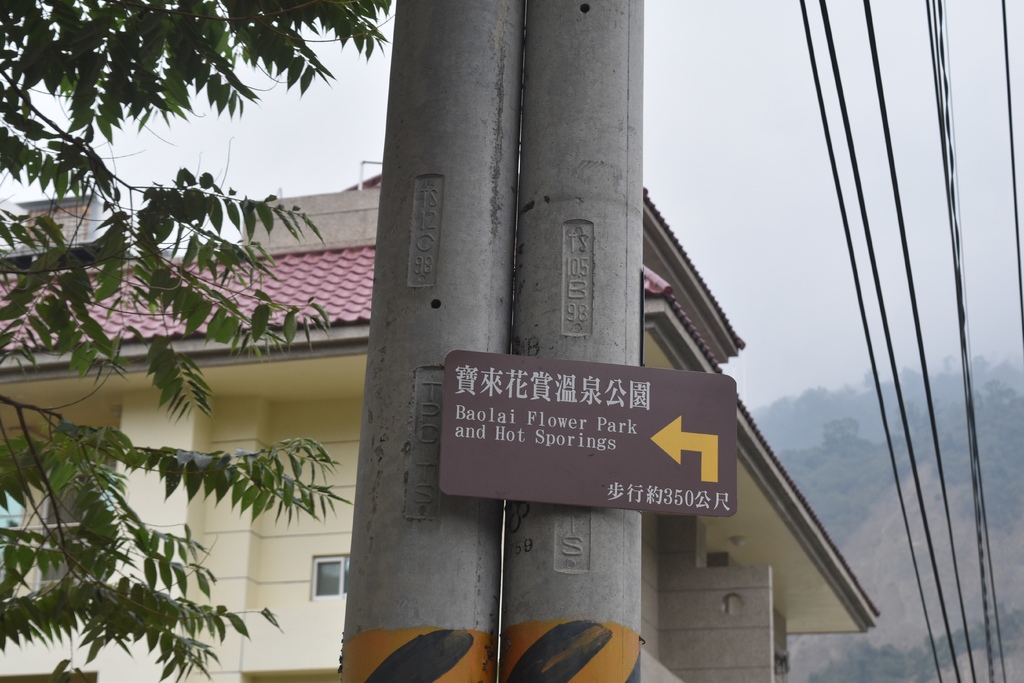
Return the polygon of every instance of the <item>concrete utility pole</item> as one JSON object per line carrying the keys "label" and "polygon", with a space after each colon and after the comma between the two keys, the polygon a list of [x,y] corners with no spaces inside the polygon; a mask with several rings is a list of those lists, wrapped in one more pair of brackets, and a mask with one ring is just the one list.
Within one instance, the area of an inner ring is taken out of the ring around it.
{"label": "concrete utility pole", "polygon": [[445,496],[438,489],[438,444],[444,356],[453,348],[507,353],[509,343],[524,0],[401,0],[397,2],[370,333],[341,679],[344,683],[453,680],[494,681],[500,580],[501,501]]}
{"label": "concrete utility pole", "polygon": [[[639,364],[642,329],[642,0],[596,0],[592,2],[530,2],[527,15],[513,353],[632,365]],[[501,681],[568,681],[575,673],[591,683],[639,682],[641,515],[633,511],[509,503],[504,584]]]}

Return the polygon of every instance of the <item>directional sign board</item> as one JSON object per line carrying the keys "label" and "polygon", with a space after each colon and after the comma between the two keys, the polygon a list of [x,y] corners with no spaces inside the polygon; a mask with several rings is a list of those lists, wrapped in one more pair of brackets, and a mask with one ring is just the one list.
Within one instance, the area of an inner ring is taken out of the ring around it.
{"label": "directional sign board", "polygon": [[440,449],[440,487],[448,494],[710,516],[729,516],[736,512],[737,462],[736,384],[726,375],[453,350],[445,360]]}

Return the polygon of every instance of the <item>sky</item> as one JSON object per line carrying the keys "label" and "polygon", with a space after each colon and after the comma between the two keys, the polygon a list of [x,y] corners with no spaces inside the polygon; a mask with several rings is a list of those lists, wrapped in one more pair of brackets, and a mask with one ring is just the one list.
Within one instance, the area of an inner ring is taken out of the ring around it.
{"label": "sky", "polygon": [[[724,370],[737,378],[741,396],[751,409],[814,387],[862,386],[870,368],[809,65],[798,0],[647,0],[645,12],[644,180],[651,198],[674,231],[747,346]],[[390,47],[366,60],[352,49],[326,45],[322,51],[337,79],[330,87],[317,83],[303,96],[272,88],[238,120],[200,113],[192,120],[121,137],[112,151],[119,171],[139,180],[169,179],[180,166],[213,173],[221,183],[251,196],[294,196],[341,190],[359,182],[362,162],[382,159]],[[994,361],[1022,361],[1000,9],[996,0],[952,0],[948,20],[972,352]],[[886,0],[873,5],[881,67],[928,362],[934,371],[959,364],[949,228],[945,212],[941,158],[929,59],[925,2]],[[890,318],[899,367],[919,368],[869,54],[862,2],[855,0],[830,0],[829,5]],[[835,140],[843,137],[816,2],[810,10]],[[1024,91],[1024,9],[1009,15],[1014,94]],[[864,239],[849,171],[842,176],[853,231]],[[0,180],[0,199],[31,200],[39,193]],[[873,334],[881,341],[877,315],[872,311]],[[363,171],[368,178],[381,167],[369,164]],[[857,257],[866,264],[863,245]]]}

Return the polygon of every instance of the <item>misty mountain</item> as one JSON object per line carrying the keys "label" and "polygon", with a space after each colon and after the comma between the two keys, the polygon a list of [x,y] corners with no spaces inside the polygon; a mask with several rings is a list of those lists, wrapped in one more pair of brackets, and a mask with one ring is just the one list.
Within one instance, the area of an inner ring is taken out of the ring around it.
{"label": "misty mountain", "polygon": [[[911,438],[908,443],[891,382],[883,387],[892,442],[892,458],[886,440],[873,383],[831,391],[819,389],[779,400],[754,415],[782,462],[823,521],[882,614],[875,629],[864,635],[799,636],[791,641],[791,683],[836,683],[840,681],[937,681],[927,624],[931,624],[945,678],[951,671],[949,648],[924,532],[925,520],[930,530],[954,647],[969,680],[972,665],[979,680],[988,680],[980,562],[987,564],[990,546],[1004,657],[994,659],[997,678],[1002,681],[1000,664],[1007,666],[1007,680],[1024,680],[1024,527],[1024,473],[1020,466],[1024,440],[1024,372],[1008,364],[991,365],[978,358],[974,366],[976,427],[981,464],[981,486],[986,506],[988,536],[980,560],[974,512],[975,479],[971,471],[963,385],[957,367],[948,367],[931,378],[937,428],[932,432],[920,374],[907,371],[901,377]],[[914,541],[913,550],[922,574],[928,619],[926,623],[907,536],[908,524]],[[992,609],[992,586],[986,589],[993,643],[997,645]],[[949,529],[955,546],[959,583],[955,579]],[[901,513],[900,493],[907,512],[907,522]],[[919,498],[914,479],[922,484]],[[934,455],[937,440],[941,461]]]}
{"label": "misty mountain", "polygon": [[[882,441],[884,436],[878,401],[871,376],[867,374],[859,386],[830,391],[822,388],[810,389],[795,397],[785,397],[753,412],[759,426],[776,450],[809,448],[819,444],[825,424],[835,420],[852,419],[858,422],[860,437]],[[1020,367],[1005,362],[994,365],[979,357],[973,360],[973,380],[976,389],[982,389],[987,384],[994,381],[1004,385],[1019,394],[1024,394],[1024,374]],[[955,406],[963,411],[964,397],[959,363],[947,358],[940,373],[932,368],[931,386],[935,403]],[[921,374],[913,370],[905,370],[901,376],[901,386],[907,403],[923,411],[926,405]],[[892,382],[884,382],[883,394],[891,424],[899,430],[895,387]]]}

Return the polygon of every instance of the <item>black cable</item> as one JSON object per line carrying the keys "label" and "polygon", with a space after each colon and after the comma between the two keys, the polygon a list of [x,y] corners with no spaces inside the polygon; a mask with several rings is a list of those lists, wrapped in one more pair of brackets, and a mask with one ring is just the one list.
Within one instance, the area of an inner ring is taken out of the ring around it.
{"label": "black cable", "polygon": [[[914,325],[923,374],[927,378],[927,367],[925,363],[922,333],[904,220],[895,163],[890,129],[881,75],[870,0],[863,1],[874,75],[892,188],[909,292]],[[957,679],[961,680],[956,658],[943,588],[924,500],[921,483],[904,401],[887,320],[883,317],[883,324],[900,412],[907,443],[907,449],[922,519],[928,551],[936,584],[941,611]],[[874,268],[874,251],[869,238],[869,254]],[[876,271],[875,275],[880,303],[882,298]]]}
{"label": "black cable", "polygon": [[963,256],[962,229],[959,212],[959,190],[950,81],[947,66],[948,38],[944,26],[942,0],[931,0],[925,4],[929,11],[929,25],[936,90],[936,100],[943,156],[950,235],[957,309],[958,331],[966,415],[965,419],[968,436],[968,459],[970,466],[972,499],[976,536],[976,546],[979,564],[980,585],[989,682],[994,680],[991,633],[984,551],[982,540],[982,518],[979,506],[977,446],[972,398],[974,393],[971,375],[965,287],[964,283],[965,263]]}
{"label": "black cable", "polygon": [[[981,472],[980,449],[978,444],[972,363],[970,349],[962,229],[956,201],[958,178],[955,162],[955,138],[953,130],[952,100],[947,61],[948,36],[944,29],[942,0],[934,0],[935,33],[932,33],[932,14],[928,15],[933,48],[932,58],[938,85],[941,84],[941,95],[937,92],[937,105],[939,112],[946,173],[947,200],[950,213],[950,232],[952,245],[957,302],[958,324],[971,475],[977,549],[979,568],[989,681],[995,680],[991,619],[988,604],[988,587],[991,583],[993,598],[993,612],[996,616],[998,633],[998,608],[995,598],[995,586]],[[999,632],[1001,666],[1005,675],[1005,666]],[[935,52],[938,47],[938,60]]]}
{"label": "black cable", "polygon": [[[920,570],[913,546],[910,527],[882,390],[878,366],[874,352],[852,236],[841,183],[818,71],[805,0],[800,0],[801,9],[809,56],[822,124],[849,255],[857,300],[883,426],[908,544],[938,679],[942,681],[941,670],[935,638],[932,630],[922,583]],[[835,56],[834,45],[829,41],[830,52],[846,128],[848,143],[852,141],[841,81]],[[863,198],[855,152],[851,143],[850,153],[863,215]],[[827,10],[822,2],[823,17],[827,25]]]}
{"label": "black cable", "polygon": [[[946,67],[946,52],[942,19],[941,0],[925,0],[927,14],[936,108],[943,159],[944,185],[946,197],[948,222],[953,244],[954,273],[957,291],[958,312],[962,309],[961,272],[962,265],[957,258],[959,244],[954,236],[960,233],[960,224],[956,185],[957,173],[949,79]],[[973,676],[976,675],[968,623],[963,598],[956,551],[941,460],[937,460],[951,547],[951,555],[963,622],[963,628]],[[990,630],[988,626],[988,614],[984,562],[980,557],[981,581],[989,671],[989,680],[993,680]],[[933,415],[933,435],[938,458],[938,438]],[[966,326],[960,336],[962,362]],[[974,461],[971,457],[972,482],[976,481]],[[976,518],[976,529],[981,527]]]}
{"label": "black cable", "polygon": [[1022,264],[1021,242],[1015,155],[1014,131],[1013,120],[1010,69],[1008,42],[1008,26],[1005,0],[1002,0],[1002,14],[1004,54],[1009,132],[1012,188],[1014,212],[1014,221],[1016,241],[1016,250],[1018,277],[1018,296],[1019,300],[1022,336],[1022,346],[1024,346],[1024,264]]}
{"label": "black cable", "polygon": [[[925,597],[925,590],[921,580],[921,572],[910,535],[910,523],[906,513],[906,504],[903,498],[903,487],[900,482],[889,419],[886,413],[878,362],[874,356],[874,349],[868,324],[856,253],[853,247],[853,240],[836,159],[836,154],[825,108],[824,98],[821,92],[821,85],[807,11],[806,0],[800,0],[800,7],[804,20],[804,29],[818,103],[828,156],[843,224],[853,277],[853,285],[857,295],[857,306],[860,311],[860,321],[863,328],[875,391],[878,396],[883,428],[886,435],[886,443],[889,447],[889,458],[893,468],[893,478],[896,482],[896,493],[903,518],[903,526],[906,532],[906,540],[922,606],[925,614],[925,624],[928,630],[928,639],[932,646],[932,656],[935,661],[935,670],[942,683],[942,672],[939,663],[939,655]],[[854,160],[854,173],[860,178],[852,146],[849,154]],[[837,81],[837,87],[842,94],[842,81]],[[845,116],[846,108],[844,100],[843,109]]]}
{"label": "black cable", "polygon": [[[1021,242],[1015,154],[1015,149],[1008,40],[1008,25],[1006,7],[1006,0],[1001,1],[1003,34],[1004,56],[1007,95],[1007,105],[1010,151],[1012,189],[1014,204],[1014,222],[1016,242],[1016,252],[1018,272],[1018,293],[1020,306],[1022,335],[1022,343],[1024,343],[1024,267],[1022,267]],[[997,597],[995,587],[995,578],[992,565],[992,554],[989,548],[988,558],[990,575],[993,589],[993,599],[997,638],[1003,681],[1007,682]]]}

